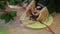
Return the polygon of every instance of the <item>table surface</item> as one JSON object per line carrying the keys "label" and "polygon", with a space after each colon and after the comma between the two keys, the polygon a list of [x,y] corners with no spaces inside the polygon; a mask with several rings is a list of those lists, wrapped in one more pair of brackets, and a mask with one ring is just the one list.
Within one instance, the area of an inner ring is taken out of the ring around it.
{"label": "table surface", "polygon": [[[22,25],[20,20],[19,21],[21,14],[23,14],[24,13],[24,10],[21,10],[19,8],[16,9],[17,10],[17,16],[16,17],[14,17],[15,20],[12,21],[11,19],[10,23],[7,24],[4,24],[4,20],[0,20],[0,28],[2,28],[4,30],[5,28],[8,33],[10,33],[10,34],[53,34],[48,30],[48,28],[43,28],[43,29],[30,29],[30,28],[27,28]],[[60,14],[56,14],[54,15],[54,20],[53,23],[50,25],[50,28],[57,34],[60,34]],[[7,29],[6,29],[7,28]]]}

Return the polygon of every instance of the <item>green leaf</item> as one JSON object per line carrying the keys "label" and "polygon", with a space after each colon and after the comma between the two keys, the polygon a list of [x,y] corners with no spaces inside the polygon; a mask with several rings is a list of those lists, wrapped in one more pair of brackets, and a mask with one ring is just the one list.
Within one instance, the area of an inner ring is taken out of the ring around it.
{"label": "green leaf", "polygon": [[7,15],[7,13],[3,13],[0,17],[0,19],[4,19]]}
{"label": "green leaf", "polygon": [[11,5],[17,5],[19,3],[15,3],[18,1],[14,0],[10,0],[9,3]]}
{"label": "green leaf", "polygon": [[10,22],[8,21],[12,20],[7,16],[6,18],[5,16],[5,24],[8,23]]}
{"label": "green leaf", "polygon": [[10,15],[13,17],[15,17],[17,12],[14,10],[10,12]]}

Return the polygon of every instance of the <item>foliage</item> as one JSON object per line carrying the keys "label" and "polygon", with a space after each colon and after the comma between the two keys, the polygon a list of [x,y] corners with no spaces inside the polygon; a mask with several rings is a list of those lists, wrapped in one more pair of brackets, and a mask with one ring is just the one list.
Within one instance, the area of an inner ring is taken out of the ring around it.
{"label": "foliage", "polygon": [[0,19],[4,19],[7,15],[7,13],[3,13],[0,17]]}
{"label": "foliage", "polygon": [[16,1],[14,0],[10,0],[9,3],[11,5],[16,5]]}
{"label": "foliage", "polygon": [[13,5],[15,1],[15,4],[17,4],[17,0],[13,0],[13,1],[10,0],[0,0],[0,10],[3,10],[4,13],[1,15],[0,14],[0,19],[4,19],[5,21],[5,23],[7,23],[12,19],[14,19],[12,17],[16,16],[16,11],[11,11],[10,13],[6,11],[5,10],[7,5],[7,1],[8,1],[9,4],[9,1],[14,2],[12,3]]}
{"label": "foliage", "polygon": [[5,8],[6,2],[2,0],[0,0],[0,10],[4,10]]}
{"label": "foliage", "polygon": [[12,17],[15,17],[17,12],[14,10],[15,11],[11,11],[10,14]]}
{"label": "foliage", "polygon": [[4,20],[5,20],[5,24],[6,23],[10,22],[11,19],[7,16],[6,16]]}
{"label": "foliage", "polygon": [[[4,19],[5,21],[5,23],[9,23],[9,22],[11,19],[7,13],[3,13],[0,17],[0,19]],[[17,12],[15,11],[11,11],[10,14],[12,17],[15,17]]]}

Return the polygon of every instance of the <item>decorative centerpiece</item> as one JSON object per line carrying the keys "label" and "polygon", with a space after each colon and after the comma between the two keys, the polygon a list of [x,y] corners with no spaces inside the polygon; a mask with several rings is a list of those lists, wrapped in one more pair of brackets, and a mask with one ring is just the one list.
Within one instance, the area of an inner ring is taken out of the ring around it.
{"label": "decorative centerpiece", "polygon": [[36,29],[37,29],[41,28],[39,29],[43,28],[48,27],[50,31],[54,34],[55,34],[50,28],[49,26],[53,23],[53,17],[50,15],[48,10],[47,7],[42,4],[38,3],[36,3],[36,0],[35,0],[31,1],[31,2],[27,7],[25,12],[21,15],[20,20],[22,20],[22,24],[26,27]]}
{"label": "decorative centerpiece", "polygon": [[31,2],[26,9],[25,13],[23,13],[20,19],[22,20],[23,24],[24,25],[31,28],[42,28],[47,27],[39,22],[41,22],[46,23],[44,24],[51,25],[53,22],[53,18],[50,14],[49,16],[49,12],[46,6],[41,5],[43,4],[38,4],[38,6],[35,6],[35,1],[31,1]]}

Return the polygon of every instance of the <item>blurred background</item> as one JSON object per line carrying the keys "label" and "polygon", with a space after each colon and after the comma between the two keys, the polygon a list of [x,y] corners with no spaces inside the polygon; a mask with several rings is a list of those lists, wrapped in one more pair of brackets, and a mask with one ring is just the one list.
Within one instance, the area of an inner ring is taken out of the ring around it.
{"label": "blurred background", "polygon": [[[31,1],[34,1],[32,0],[0,0],[0,34],[52,34],[47,28],[39,29],[30,29],[25,27],[21,24],[20,17],[25,11],[27,6],[28,6]],[[60,0],[35,0],[38,2],[36,3],[41,3],[42,4],[48,8],[50,15],[52,15],[54,17],[54,21],[53,22],[50,26],[52,29],[56,34],[60,34]]]}

